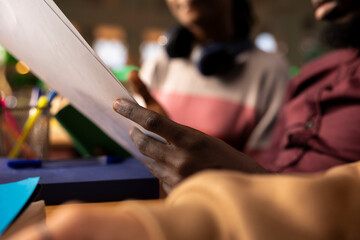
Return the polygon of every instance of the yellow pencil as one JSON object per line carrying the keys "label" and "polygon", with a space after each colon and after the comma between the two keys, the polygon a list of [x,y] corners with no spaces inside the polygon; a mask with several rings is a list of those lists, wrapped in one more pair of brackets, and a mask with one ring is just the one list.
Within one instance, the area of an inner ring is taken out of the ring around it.
{"label": "yellow pencil", "polygon": [[45,96],[41,96],[38,101],[35,113],[32,115],[30,115],[25,124],[24,127],[23,131],[20,137],[17,141],[15,145],[11,151],[8,155],[9,158],[13,158],[17,157],[20,151],[20,149],[22,145],[26,139],[32,128],[35,122],[38,117],[43,111],[43,110],[48,104],[48,100]]}

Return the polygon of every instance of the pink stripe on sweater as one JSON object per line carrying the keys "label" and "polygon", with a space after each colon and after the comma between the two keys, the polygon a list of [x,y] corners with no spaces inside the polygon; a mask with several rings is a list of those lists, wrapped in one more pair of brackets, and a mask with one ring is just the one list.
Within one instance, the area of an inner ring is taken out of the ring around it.
{"label": "pink stripe on sweater", "polygon": [[237,103],[222,99],[205,96],[196,96],[184,95],[176,93],[166,93],[157,91],[152,93],[154,97],[164,108],[172,120],[181,124],[186,125],[204,132],[208,134],[222,139],[234,147],[239,149],[243,149],[249,136],[254,128],[256,120],[255,119],[256,113],[254,108]]}

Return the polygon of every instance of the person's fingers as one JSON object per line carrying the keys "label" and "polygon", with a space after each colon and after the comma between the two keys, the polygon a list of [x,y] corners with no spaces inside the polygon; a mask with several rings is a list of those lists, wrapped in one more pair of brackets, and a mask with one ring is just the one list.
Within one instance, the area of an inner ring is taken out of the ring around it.
{"label": "person's fingers", "polygon": [[[186,155],[173,144],[165,143],[145,134],[138,129],[134,127],[130,132],[130,137],[140,152],[154,160],[158,162],[162,162],[169,167],[175,169],[181,173],[187,169],[182,169],[186,166],[183,155]],[[146,165],[153,164],[151,163],[145,164]]]}
{"label": "person's fingers", "polygon": [[139,71],[131,71],[128,76],[128,80],[132,85],[135,91],[136,92],[142,96],[146,104],[150,104],[149,103],[154,101],[153,97],[151,95],[148,90],[146,86],[141,80],[139,77],[138,72]]}
{"label": "person's fingers", "polygon": [[166,143],[164,143],[149,136],[145,134],[138,129],[137,128],[133,128],[130,132],[130,137],[134,143],[141,153],[145,154],[144,155],[161,162],[166,162],[166,158],[171,154],[170,150],[169,152],[170,145]]}
{"label": "person's fingers", "polygon": [[174,146],[159,141],[151,137],[146,135],[136,128],[131,130],[130,136],[140,152],[156,161],[149,161],[144,163],[150,170],[153,175],[159,179],[167,183],[168,185],[173,186],[179,182],[180,178],[178,174],[174,170],[179,168],[178,159],[173,157]]}
{"label": "person's fingers", "polygon": [[165,193],[169,194],[171,191],[173,187],[169,186],[167,183],[163,182],[161,184],[163,189],[165,192]]}
{"label": "person's fingers", "polygon": [[169,141],[173,143],[178,143],[182,141],[185,137],[186,133],[190,128],[183,126],[172,121],[166,117],[154,112],[144,108],[136,104],[125,99],[118,99],[114,101],[113,106],[114,110],[123,116],[137,123],[144,128],[159,135]]}
{"label": "person's fingers", "polygon": [[173,187],[180,182],[182,178],[180,176],[175,170],[166,164],[162,162],[153,161],[155,162],[150,162],[145,164],[149,169],[153,176],[157,178],[171,188]]}
{"label": "person's fingers", "polygon": [[163,108],[153,97],[146,86],[139,77],[138,72],[139,71],[132,71],[128,76],[128,80],[131,84],[135,92],[141,95],[146,104],[147,108],[160,114],[164,116],[168,116],[166,112]]}

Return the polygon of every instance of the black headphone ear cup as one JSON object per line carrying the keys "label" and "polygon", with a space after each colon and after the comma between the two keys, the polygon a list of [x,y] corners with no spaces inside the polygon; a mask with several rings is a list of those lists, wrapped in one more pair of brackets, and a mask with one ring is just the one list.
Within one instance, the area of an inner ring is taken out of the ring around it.
{"label": "black headphone ear cup", "polygon": [[[219,42],[204,46],[196,63],[197,68],[202,74],[207,76],[212,75],[219,74],[223,74],[234,66],[235,62],[236,55],[245,50],[251,47],[251,43],[247,38],[234,44]],[[180,26],[175,26],[167,31],[166,35],[167,39],[167,44],[165,45],[165,49],[167,53],[170,58],[189,58],[192,51],[193,45],[195,38],[191,32],[187,28]]]}
{"label": "black headphone ear cup", "polygon": [[212,75],[224,73],[230,69],[234,64],[234,58],[233,54],[229,53],[226,48],[223,44],[212,44],[212,45],[205,47],[202,52],[198,61],[197,62],[197,67],[202,74],[207,76]]}
{"label": "black headphone ear cup", "polygon": [[185,28],[181,26],[176,26],[168,31],[166,35],[167,37],[167,43],[165,47],[167,53],[170,58],[188,58],[192,49],[192,45],[194,40],[194,37],[190,31]]}

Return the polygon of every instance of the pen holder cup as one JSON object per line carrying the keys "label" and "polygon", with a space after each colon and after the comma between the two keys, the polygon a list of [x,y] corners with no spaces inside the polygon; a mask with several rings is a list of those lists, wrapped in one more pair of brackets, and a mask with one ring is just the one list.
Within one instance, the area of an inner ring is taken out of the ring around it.
{"label": "pen holder cup", "polygon": [[[20,107],[18,108],[0,108],[0,156],[15,158],[46,158],[49,150],[49,125],[50,115],[49,108],[40,109],[35,107]],[[33,116],[38,112],[38,116],[34,118]],[[31,123],[32,119],[34,123]]]}

